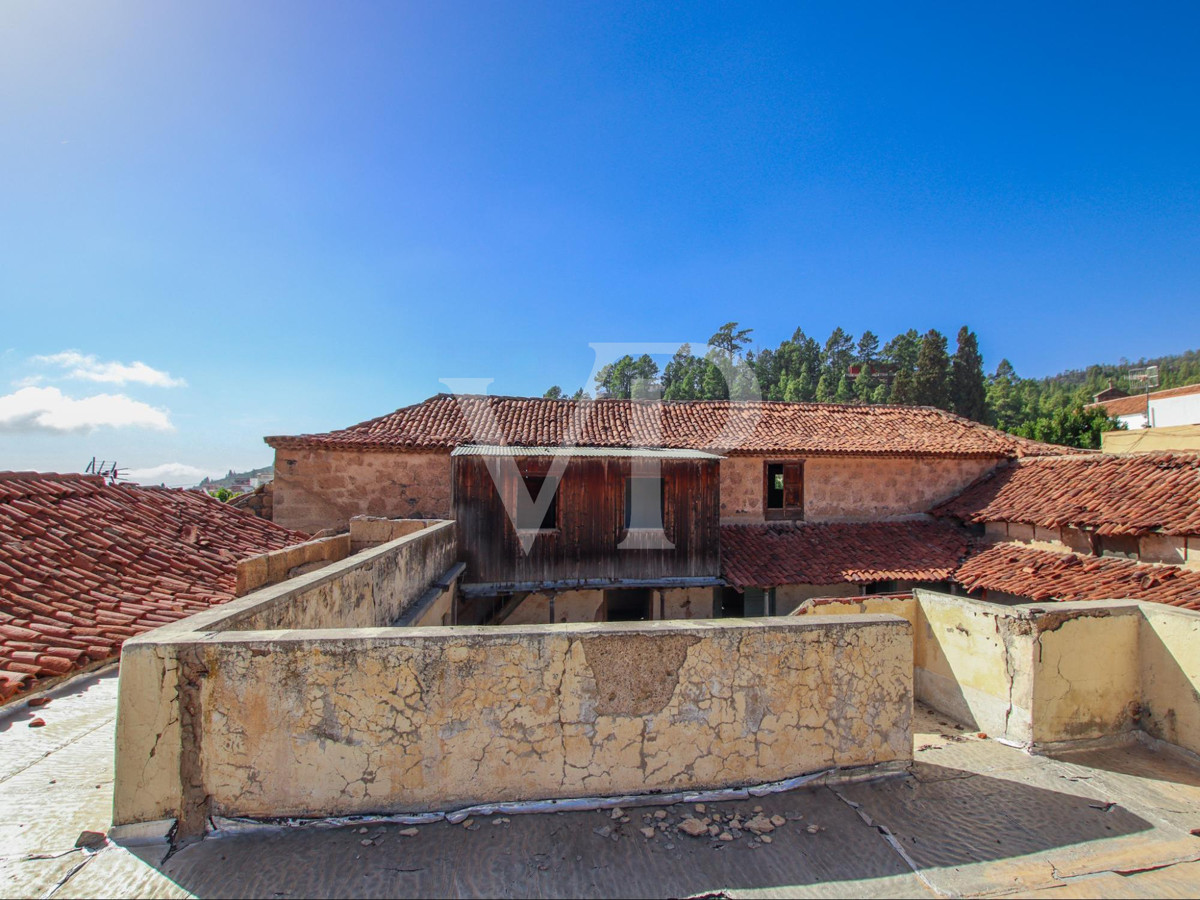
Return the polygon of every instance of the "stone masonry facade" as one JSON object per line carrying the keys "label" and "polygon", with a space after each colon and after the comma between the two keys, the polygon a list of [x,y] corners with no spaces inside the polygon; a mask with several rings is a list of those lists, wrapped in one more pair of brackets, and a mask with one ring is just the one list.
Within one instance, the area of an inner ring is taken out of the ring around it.
{"label": "stone masonry facade", "polygon": [[348,526],[350,518],[361,515],[394,518],[442,519],[450,517],[451,471],[449,454],[444,452],[353,451],[317,449],[281,449],[276,451],[274,521],[287,527],[312,533],[329,528],[340,529]]}

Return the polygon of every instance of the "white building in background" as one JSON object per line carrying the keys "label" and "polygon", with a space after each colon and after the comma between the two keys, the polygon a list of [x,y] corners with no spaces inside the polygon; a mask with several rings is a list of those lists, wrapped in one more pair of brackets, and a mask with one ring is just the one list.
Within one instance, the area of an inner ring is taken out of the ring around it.
{"label": "white building in background", "polygon": [[1102,406],[1110,416],[1115,417],[1130,430],[1200,425],[1200,383],[1143,394],[1113,397],[1112,388],[1095,396],[1098,402],[1090,406]]}

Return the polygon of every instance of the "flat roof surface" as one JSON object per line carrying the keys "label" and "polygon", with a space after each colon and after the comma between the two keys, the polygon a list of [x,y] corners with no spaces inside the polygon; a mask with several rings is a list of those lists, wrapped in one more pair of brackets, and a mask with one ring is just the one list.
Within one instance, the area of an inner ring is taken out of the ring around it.
{"label": "flat roof surface", "polygon": [[[749,835],[730,842],[691,837],[643,822],[656,808],[627,808],[628,823],[603,811],[479,818],[472,823],[419,825],[414,837],[400,833],[407,826],[372,822],[310,824],[292,828],[256,826],[248,833],[214,835],[169,854],[164,844],[129,848],[103,842],[96,853],[75,847],[84,831],[107,832],[111,808],[116,676],[112,671],[59,689],[49,706],[31,710],[23,702],[0,713],[0,896],[103,897],[452,896],[685,897],[700,894],[753,897],[1090,896],[1195,896],[1200,890],[1200,839],[1188,832],[1200,825],[1200,771],[1179,757],[1135,743],[1108,749],[1073,751],[1048,759],[969,734],[946,718],[917,706],[914,762],[907,776],[866,783],[804,789],[747,801],[665,807],[670,823],[693,817],[763,814],[784,819],[765,842]],[[45,719],[45,728],[28,727],[35,716]]]}

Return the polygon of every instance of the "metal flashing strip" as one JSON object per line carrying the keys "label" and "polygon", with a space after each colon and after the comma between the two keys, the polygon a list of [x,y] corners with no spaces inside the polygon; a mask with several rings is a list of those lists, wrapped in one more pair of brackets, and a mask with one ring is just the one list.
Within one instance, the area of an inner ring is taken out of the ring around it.
{"label": "metal flashing strip", "polygon": [[698,577],[668,577],[656,579],[586,579],[551,581],[505,582],[460,584],[459,593],[466,597],[479,597],[518,592],[558,592],[578,590],[637,588],[655,588],[666,589],[696,587],[718,587],[726,584],[723,578],[716,576]]}
{"label": "metal flashing strip", "polygon": [[566,446],[459,445],[452,450],[451,457],[482,456],[507,457],[559,457],[602,458],[642,458],[688,460],[719,460],[724,457],[714,453],[696,450],[669,448]]}

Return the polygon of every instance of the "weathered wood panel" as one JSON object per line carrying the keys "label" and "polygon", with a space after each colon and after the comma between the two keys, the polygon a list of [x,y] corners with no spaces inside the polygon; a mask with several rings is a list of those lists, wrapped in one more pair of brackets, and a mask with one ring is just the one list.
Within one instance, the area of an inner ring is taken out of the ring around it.
{"label": "weathered wood panel", "polygon": [[587,579],[642,580],[688,577],[716,577],[719,573],[719,472],[716,460],[662,460],[664,533],[674,547],[638,549],[617,546],[629,535],[625,526],[626,480],[639,461],[626,458],[572,458],[559,481],[557,499],[557,529],[540,532],[527,554],[507,509],[516,509],[519,478],[546,474],[552,461],[547,458],[501,459],[499,485],[493,478],[484,458],[466,456],[453,458],[453,514],[458,523],[462,558],[467,564],[467,583],[547,583]]}

